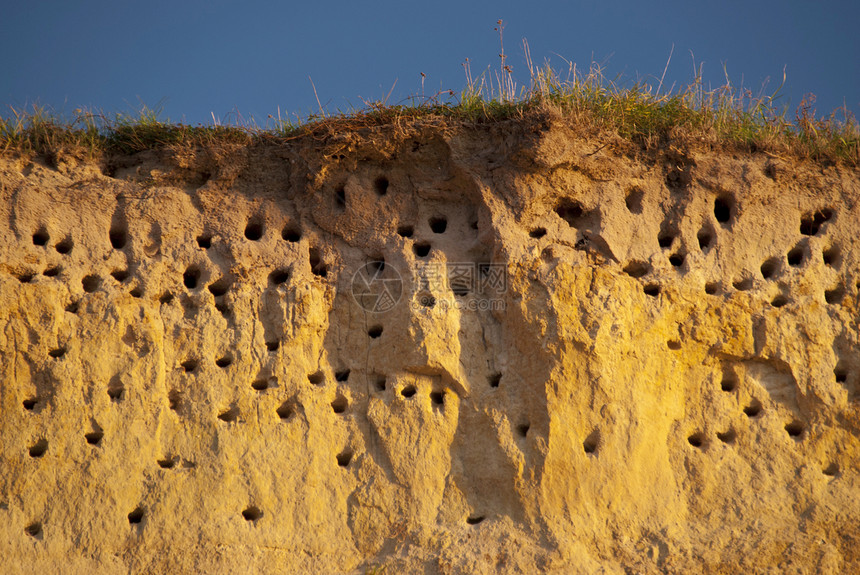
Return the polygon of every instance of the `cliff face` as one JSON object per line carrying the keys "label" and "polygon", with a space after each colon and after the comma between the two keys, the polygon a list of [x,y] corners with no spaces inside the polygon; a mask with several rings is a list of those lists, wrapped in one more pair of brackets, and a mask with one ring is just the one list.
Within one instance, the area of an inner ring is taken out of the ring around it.
{"label": "cliff face", "polygon": [[858,330],[860,175],[856,170],[759,155],[676,148],[644,152],[613,138],[581,137],[560,119],[481,126],[423,124],[363,130],[282,145],[146,152],[97,164],[0,158],[0,554],[5,572],[127,573],[266,572],[520,573],[728,572],[850,572],[860,569],[860,334]]}

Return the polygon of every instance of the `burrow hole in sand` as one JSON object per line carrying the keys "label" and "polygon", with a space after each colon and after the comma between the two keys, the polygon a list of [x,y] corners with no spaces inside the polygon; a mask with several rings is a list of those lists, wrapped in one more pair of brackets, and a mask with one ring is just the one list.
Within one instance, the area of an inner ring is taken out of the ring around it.
{"label": "burrow hole in sand", "polygon": [[336,456],[337,465],[341,467],[347,467],[350,463],[353,457],[353,453],[351,449],[347,448],[340,453]]}
{"label": "burrow hole in sand", "polygon": [[49,242],[50,238],[48,233],[43,227],[33,234],[32,239],[33,244],[37,246],[45,246]]}
{"label": "burrow hole in sand", "polygon": [[116,225],[109,230],[109,238],[111,246],[116,250],[120,250],[126,246],[128,237],[127,230],[124,226]]}
{"label": "burrow hole in sand", "polygon": [[705,439],[705,435],[702,431],[697,431],[688,436],[688,441],[690,445],[696,448],[700,448],[704,445]]}
{"label": "burrow hole in sand", "polygon": [[751,418],[756,417],[761,414],[763,408],[761,403],[758,399],[753,398],[747,406],[743,410],[744,414]]}
{"label": "burrow hole in sand", "polygon": [[244,232],[244,236],[249,240],[253,241],[257,241],[261,240],[264,234],[264,227],[261,221],[256,220],[252,220],[247,223]]}
{"label": "burrow hole in sand", "polygon": [[448,224],[447,219],[443,216],[436,216],[431,218],[427,221],[433,233],[437,234],[441,234],[445,232]]}
{"label": "burrow hole in sand", "polygon": [[597,451],[600,445],[601,439],[600,431],[597,429],[595,429],[587,436],[583,442],[583,449],[586,454],[596,454]]}
{"label": "burrow hole in sand", "polygon": [[733,198],[727,195],[723,195],[716,198],[714,202],[714,216],[717,221],[722,224],[727,224],[731,221],[733,212],[735,207],[735,203]]}
{"label": "burrow hole in sand", "polygon": [[142,507],[137,507],[127,515],[130,524],[140,524],[144,517],[144,511]]}
{"label": "burrow hole in sand", "polygon": [[44,438],[40,438],[28,450],[30,457],[35,458],[42,457],[47,450],[48,446],[48,441]]}
{"label": "burrow hole in sand", "polygon": [[294,415],[295,411],[295,401],[291,399],[284,402],[276,409],[276,413],[281,420],[288,420]]}
{"label": "burrow hole in sand", "polygon": [[822,225],[833,217],[833,210],[829,208],[825,208],[823,209],[805,214],[801,217],[801,221],[799,230],[802,235],[811,236],[817,235]]}
{"label": "burrow hole in sand", "polygon": [[335,414],[341,414],[345,413],[348,407],[348,401],[346,397],[340,394],[338,394],[335,399],[331,403],[331,408]]}
{"label": "burrow hole in sand", "polygon": [[263,514],[262,511],[258,507],[251,505],[242,511],[242,516],[245,520],[250,522],[255,521],[261,518]]}
{"label": "burrow hole in sand", "polygon": [[374,188],[378,196],[382,196],[386,195],[390,184],[388,179],[384,176],[378,176],[374,182]]}

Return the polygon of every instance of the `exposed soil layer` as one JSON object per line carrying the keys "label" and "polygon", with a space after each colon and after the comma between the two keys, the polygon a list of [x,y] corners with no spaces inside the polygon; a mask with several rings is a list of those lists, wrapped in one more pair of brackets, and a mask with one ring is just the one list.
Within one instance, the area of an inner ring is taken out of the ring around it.
{"label": "exposed soil layer", "polygon": [[519,573],[859,572],[860,568],[860,172],[854,168],[670,145],[644,152],[617,138],[581,134],[561,119],[538,123],[515,120],[484,126],[418,122],[277,144],[150,151],[95,163],[0,157],[0,554],[5,572],[126,573],[260,572]]}

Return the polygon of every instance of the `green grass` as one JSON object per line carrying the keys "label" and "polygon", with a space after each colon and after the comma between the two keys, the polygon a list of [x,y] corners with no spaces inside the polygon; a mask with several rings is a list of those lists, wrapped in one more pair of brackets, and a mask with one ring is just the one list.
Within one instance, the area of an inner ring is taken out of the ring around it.
{"label": "green grass", "polygon": [[199,146],[293,140],[365,128],[432,119],[463,125],[523,119],[549,114],[570,120],[571,125],[595,134],[609,131],[647,148],[682,143],[731,148],[860,165],[860,132],[856,119],[845,109],[820,118],[814,113],[814,96],[807,96],[795,111],[780,105],[779,88],[770,94],[755,94],[729,83],[714,89],[704,88],[700,72],[689,86],[663,90],[662,81],[655,86],[644,81],[626,85],[606,77],[596,64],[583,74],[572,63],[563,76],[548,66],[535,67],[528,58],[528,45],[524,45],[530,82],[518,87],[502,53],[502,64],[497,72],[486,72],[474,80],[466,62],[466,87],[461,92],[445,91],[428,96],[413,96],[404,104],[365,102],[363,108],[330,114],[324,111],[301,118],[283,120],[280,115],[270,116],[262,127],[252,120],[192,126],[160,119],[158,111],[146,107],[133,114],[108,115],[77,109],[71,118],[61,118],[40,107],[28,111],[12,109],[0,122],[0,153],[53,156],[63,152],[95,157],[107,154],[123,154],[173,146]]}

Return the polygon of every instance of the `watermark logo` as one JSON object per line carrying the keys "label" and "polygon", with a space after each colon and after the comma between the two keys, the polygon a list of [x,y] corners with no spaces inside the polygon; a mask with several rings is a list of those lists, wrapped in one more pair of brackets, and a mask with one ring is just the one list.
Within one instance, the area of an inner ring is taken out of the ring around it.
{"label": "watermark logo", "polygon": [[387,264],[383,261],[371,261],[356,271],[352,278],[351,289],[352,296],[361,308],[371,313],[383,313],[389,311],[397,305],[403,295],[403,281],[398,271],[394,267]]}
{"label": "watermark logo", "polygon": [[[416,296],[409,304],[419,308],[437,307],[446,310],[453,309],[477,311],[502,310],[505,306],[504,295],[507,289],[507,279],[504,264],[462,262],[428,262],[411,270],[412,287]],[[373,261],[363,266],[352,276],[351,295],[362,309],[374,313],[384,313],[394,308],[402,298],[405,289],[401,275],[394,267],[382,261]]]}

